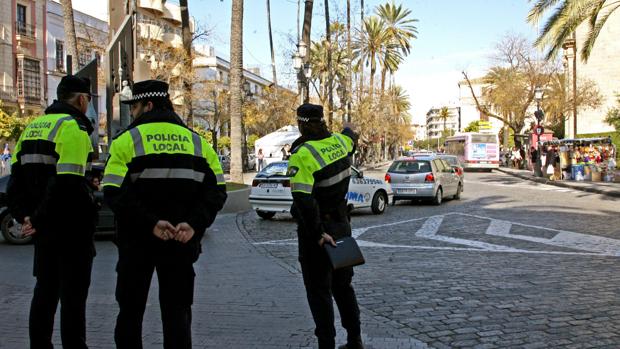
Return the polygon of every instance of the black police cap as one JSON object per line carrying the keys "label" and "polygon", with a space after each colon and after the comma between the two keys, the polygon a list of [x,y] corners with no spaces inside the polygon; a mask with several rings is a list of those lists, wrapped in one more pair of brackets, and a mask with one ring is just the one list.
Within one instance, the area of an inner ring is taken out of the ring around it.
{"label": "black police cap", "polygon": [[84,77],[80,77],[73,75],[65,75],[61,80],[57,87],[57,96],[65,95],[69,93],[80,93],[91,94],[91,83],[90,79]]}
{"label": "black police cap", "polygon": [[122,101],[122,103],[129,104],[133,104],[141,100],[161,98],[165,99],[169,97],[168,88],[169,90],[169,85],[165,82],[157,80],[144,80],[146,81],[137,82],[133,85],[132,94],[132,99]]}
{"label": "black police cap", "polygon": [[308,103],[302,105],[297,108],[297,120],[301,122],[323,122],[323,108],[321,105],[317,105]]}

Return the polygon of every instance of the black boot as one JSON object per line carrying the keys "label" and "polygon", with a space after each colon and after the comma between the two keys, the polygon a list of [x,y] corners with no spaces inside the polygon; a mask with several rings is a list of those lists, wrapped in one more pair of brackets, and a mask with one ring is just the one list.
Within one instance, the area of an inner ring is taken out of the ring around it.
{"label": "black boot", "polygon": [[346,345],[342,345],[337,348],[340,349],[364,349],[364,346],[362,341],[361,338],[359,338],[354,341],[350,342],[349,340]]}

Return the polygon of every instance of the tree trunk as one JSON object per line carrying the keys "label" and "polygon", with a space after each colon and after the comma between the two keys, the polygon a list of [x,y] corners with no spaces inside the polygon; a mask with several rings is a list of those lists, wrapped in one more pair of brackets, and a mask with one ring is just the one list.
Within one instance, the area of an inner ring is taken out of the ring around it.
{"label": "tree trunk", "polygon": [[231,181],[239,183],[243,183],[242,163],[242,92],[243,56],[243,0],[232,0],[232,5],[230,59],[230,99],[231,131],[231,154],[230,167]]}
{"label": "tree trunk", "polygon": [[385,88],[386,75],[387,73],[387,69],[386,67],[382,67],[381,74],[381,96],[385,95],[384,94]]}
{"label": "tree trunk", "polygon": [[369,94],[371,98],[374,98],[374,79],[376,71],[376,65],[375,52],[371,53],[371,62],[370,81]]}
{"label": "tree trunk", "polygon": [[[269,37],[271,56],[271,61],[272,69],[273,81],[274,87],[277,86],[277,77],[276,70],[275,55],[272,34],[271,20],[270,9],[270,0],[266,0],[267,11],[268,27]],[[274,89],[277,90],[277,88]]]}
{"label": "tree trunk", "polygon": [[181,16],[181,20],[183,48],[185,52],[184,69],[185,73],[183,77],[184,102],[186,110],[187,124],[189,127],[193,127],[193,118],[192,95],[192,82],[191,80],[193,68],[192,63],[192,36],[190,28],[190,23],[188,5],[187,0],[179,0]]}
{"label": "tree trunk", "polygon": [[347,0],[347,49],[348,65],[347,82],[347,86],[345,95],[345,99],[347,104],[347,120],[345,121],[351,122],[351,110],[352,88],[352,57],[351,34],[351,28],[350,24],[351,20],[350,13],[350,0]]}
{"label": "tree trunk", "polygon": [[72,69],[71,73],[74,74],[79,70],[79,64],[76,34],[75,29],[73,10],[72,4],[72,0],[60,0],[63,10],[63,17],[64,27],[66,38],[67,50],[67,54],[72,56]]}
{"label": "tree trunk", "polygon": [[333,122],[333,108],[334,104],[333,97],[333,83],[332,60],[332,51],[331,32],[330,28],[329,5],[329,1],[325,0],[324,4],[325,8],[326,32],[326,38],[328,43],[327,62],[327,67],[328,73],[327,82],[328,104],[328,127],[332,128],[331,127]]}
{"label": "tree trunk", "polygon": [[[364,67],[365,65],[362,58],[360,73],[360,83],[359,92],[360,90],[359,98],[360,102],[362,100],[364,92],[363,88],[364,84]],[[364,29],[364,0],[361,0],[360,15],[361,15],[360,30],[363,31]]]}
{"label": "tree trunk", "polygon": [[[311,43],[310,39],[312,18],[313,0],[305,0],[305,7],[303,28],[302,35],[302,40],[306,45],[307,49],[307,53],[304,59],[304,63],[308,63],[310,58],[310,51]],[[303,88],[304,92],[304,103],[309,103],[309,80],[306,78],[304,78]]]}

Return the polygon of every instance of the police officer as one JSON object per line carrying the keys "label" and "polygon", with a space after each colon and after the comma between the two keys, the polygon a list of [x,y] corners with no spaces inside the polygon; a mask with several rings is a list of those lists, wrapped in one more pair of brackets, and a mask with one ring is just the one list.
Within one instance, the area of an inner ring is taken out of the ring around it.
{"label": "police officer", "polygon": [[350,128],[345,128],[341,134],[329,132],[323,118],[323,109],[320,105],[304,104],[297,109],[297,118],[301,136],[293,144],[287,173],[290,178],[293,201],[292,213],[298,224],[299,257],[308,301],[316,326],[315,333],[318,339],[320,349],[326,348],[333,349],[335,345],[334,313],[332,299],[332,295],[340,312],[343,327],[347,330],[347,344],[340,347],[347,349],[363,348],[361,337],[359,310],[354,290],[351,284],[353,273],[352,267],[333,271],[323,246],[327,242],[335,246],[335,239],[351,235],[348,210],[345,197],[348,191],[351,165],[350,157],[355,151],[357,136]]}
{"label": "police officer", "polygon": [[91,98],[89,79],[72,76],[64,76],[57,87],[57,100],[45,110],[45,115],[38,117],[25,128],[16,146],[12,166],[12,174],[7,188],[9,209],[14,218],[22,224],[22,234],[33,237],[35,253],[33,270],[36,282],[30,310],[29,329],[31,348],[53,348],[51,340],[56,309],[60,300],[61,306],[61,337],[64,348],[87,348],[85,337],[85,310],[91,274],[92,261],[95,253],[93,239],[96,210],[89,184],[85,176],[90,164],[93,150],[89,136],[93,131],[93,127],[85,115]]}
{"label": "police officer", "polygon": [[211,225],[226,199],[225,181],[217,155],[209,143],[186,126],[174,111],[168,94],[168,84],[153,79],[134,84],[132,99],[124,102],[131,104],[131,113],[136,120],[112,142],[103,180],[104,196],[117,218],[117,240],[118,252],[116,297],[120,310],[116,321],[115,338],[117,348],[142,348],[142,321],[153,272],[157,271],[159,286],[159,297],[163,327],[164,348],[191,348],[191,306],[193,302],[194,276],[193,264],[198,258],[201,247],[200,242],[206,229]]}

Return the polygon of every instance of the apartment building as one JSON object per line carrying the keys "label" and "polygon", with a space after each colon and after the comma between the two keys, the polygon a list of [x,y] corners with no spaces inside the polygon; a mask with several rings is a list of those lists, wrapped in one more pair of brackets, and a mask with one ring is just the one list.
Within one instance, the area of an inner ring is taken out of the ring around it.
{"label": "apartment building", "polygon": [[[205,95],[197,101],[194,106],[194,115],[201,117],[206,117],[214,112],[216,108],[216,94],[227,93],[230,82],[230,62],[222,57],[217,55],[214,48],[210,46],[195,46],[196,54],[193,64],[197,77],[194,89],[198,91],[208,84],[215,84],[216,90],[214,94],[210,95]],[[273,85],[272,81],[261,76],[260,68],[249,68],[243,70],[245,97],[259,100],[263,94],[266,87]]]}
{"label": "apartment building", "polygon": [[23,115],[36,115],[42,112],[46,103],[45,95],[46,87],[45,71],[47,71],[45,56],[47,50],[45,37],[46,29],[46,0],[1,0],[0,5],[0,99],[3,105],[3,109],[8,112],[17,112]]}
{"label": "apartment building", "polygon": [[[78,65],[80,69],[93,60],[97,60],[99,68],[99,79],[98,90],[93,101],[100,118],[105,114],[105,85],[102,66],[103,59],[108,41],[109,30],[108,23],[91,15],[74,10],[74,18],[78,50]],[[62,77],[67,74],[67,55],[66,36],[64,27],[62,7],[59,0],[47,0],[46,63],[47,86],[46,95],[48,103],[56,98],[56,89]]]}
{"label": "apartment building", "polygon": [[444,134],[444,130],[448,132],[451,135],[459,131],[459,112],[457,107],[453,106],[446,107],[448,112],[448,113],[444,120],[441,111],[443,107],[434,107],[429,110],[426,115],[426,130],[429,139],[441,138]]}
{"label": "apartment building", "polygon": [[[617,58],[620,54],[620,11],[617,10],[610,15],[602,29],[592,49],[590,57],[587,62],[582,62],[580,52],[586,40],[589,30],[589,25],[586,20],[576,31],[576,74],[578,83],[583,79],[589,79],[595,82],[603,98],[601,106],[595,109],[585,108],[579,108],[577,114],[577,135],[583,135],[615,131],[613,127],[604,122],[608,110],[617,106],[617,96],[620,92],[620,62]],[[569,41],[565,46],[563,57],[564,66],[570,93],[572,93],[574,45],[575,41]],[[569,117],[565,124],[566,136],[571,137],[575,135],[574,120],[571,112]]]}

